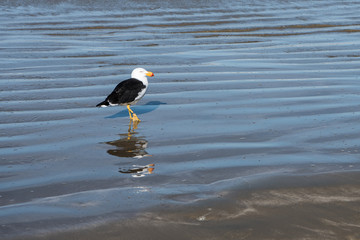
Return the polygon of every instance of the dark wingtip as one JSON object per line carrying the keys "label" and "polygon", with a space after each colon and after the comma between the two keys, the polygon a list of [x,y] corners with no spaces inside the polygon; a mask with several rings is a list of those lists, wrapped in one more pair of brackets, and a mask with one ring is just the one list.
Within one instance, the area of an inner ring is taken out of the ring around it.
{"label": "dark wingtip", "polygon": [[96,105],[96,107],[104,107],[109,106],[109,103],[106,101],[104,101]]}

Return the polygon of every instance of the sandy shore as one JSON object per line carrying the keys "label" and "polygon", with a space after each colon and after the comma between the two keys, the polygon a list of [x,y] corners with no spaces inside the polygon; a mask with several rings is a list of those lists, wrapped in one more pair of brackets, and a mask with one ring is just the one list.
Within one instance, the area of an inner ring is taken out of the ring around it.
{"label": "sandy shore", "polygon": [[360,171],[351,171],[349,172],[336,172],[323,174],[288,176],[278,176],[249,182],[247,187],[220,192],[211,200],[201,200],[191,204],[164,204],[154,209],[149,209],[138,214],[134,217],[121,221],[115,221],[104,225],[94,226],[67,232],[61,232],[18,238],[23,240],[42,239],[67,239],[71,240],[92,239],[169,239],[297,239],[342,239],[351,240],[360,238],[360,194]]}

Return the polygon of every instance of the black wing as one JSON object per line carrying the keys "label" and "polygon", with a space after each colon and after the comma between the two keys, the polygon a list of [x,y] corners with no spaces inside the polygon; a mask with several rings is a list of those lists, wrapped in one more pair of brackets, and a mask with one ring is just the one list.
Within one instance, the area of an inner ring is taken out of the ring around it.
{"label": "black wing", "polygon": [[129,79],[121,82],[115,87],[115,88],[111,94],[107,97],[105,101],[107,101],[112,104],[122,104],[131,102],[135,100],[141,90],[145,88],[146,86],[140,81],[136,79],[132,78]]}

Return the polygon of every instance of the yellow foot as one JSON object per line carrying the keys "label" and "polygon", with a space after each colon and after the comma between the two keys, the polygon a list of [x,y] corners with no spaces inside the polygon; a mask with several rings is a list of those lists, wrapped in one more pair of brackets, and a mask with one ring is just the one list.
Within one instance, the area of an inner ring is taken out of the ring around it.
{"label": "yellow foot", "polygon": [[134,121],[139,122],[140,122],[140,120],[134,112],[133,115],[131,119]]}

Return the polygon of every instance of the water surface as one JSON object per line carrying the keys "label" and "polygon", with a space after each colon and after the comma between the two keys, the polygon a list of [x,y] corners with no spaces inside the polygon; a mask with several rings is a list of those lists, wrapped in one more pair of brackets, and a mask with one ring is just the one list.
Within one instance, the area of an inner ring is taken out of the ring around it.
{"label": "water surface", "polygon": [[[225,202],[251,202],[255,197],[244,190],[254,191],[260,202],[250,207],[266,214],[267,204],[259,200],[273,197],[270,188],[282,188],[281,193],[297,196],[317,194],[313,199],[333,197],[332,205],[338,203],[356,213],[360,210],[352,205],[360,201],[354,194],[359,188],[357,171],[359,167],[359,108],[360,6],[359,2],[319,1],[205,1],[131,1],[2,1],[0,21],[0,124],[1,170],[0,201],[0,232],[5,238],[34,237],[44,234],[105,226],[116,229],[112,224],[123,221],[135,228],[149,211],[158,219],[176,219],[201,225],[204,238],[215,227],[237,234],[225,238],[246,237],[250,239],[260,237],[247,229],[258,229],[260,218],[255,214],[253,225],[245,225],[236,217],[224,219],[220,213],[223,205],[210,202],[222,195]],[[145,97],[133,108],[142,121],[136,126],[131,125],[125,108],[95,108],[120,80],[127,79],[134,67],[143,67],[155,73]],[[359,219],[340,210],[341,218],[348,224],[349,232],[330,230],[330,226],[340,230],[345,225],[325,224],[322,231],[332,232],[325,239],[359,237],[353,230],[360,224]],[[323,236],[321,231],[310,231],[308,225],[297,222],[298,238]],[[314,184],[322,183],[321,187],[305,184],[300,192],[291,189],[297,182],[314,178]],[[188,215],[177,215],[169,210],[176,208],[192,209]],[[303,200],[315,204],[303,211],[317,211],[322,201]],[[277,234],[265,231],[268,239],[281,239]],[[292,233],[279,228],[285,239]],[[79,239],[89,239],[85,233],[79,233]],[[236,212],[237,206],[229,204],[230,211]],[[208,215],[200,209],[212,209]],[[274,183],[266,191],[266,183]],[[275,220],[280,224],[286,217]],[[321,226],[317,221],[311,227]],[[320,175],[327,179],[324,184]]]}

